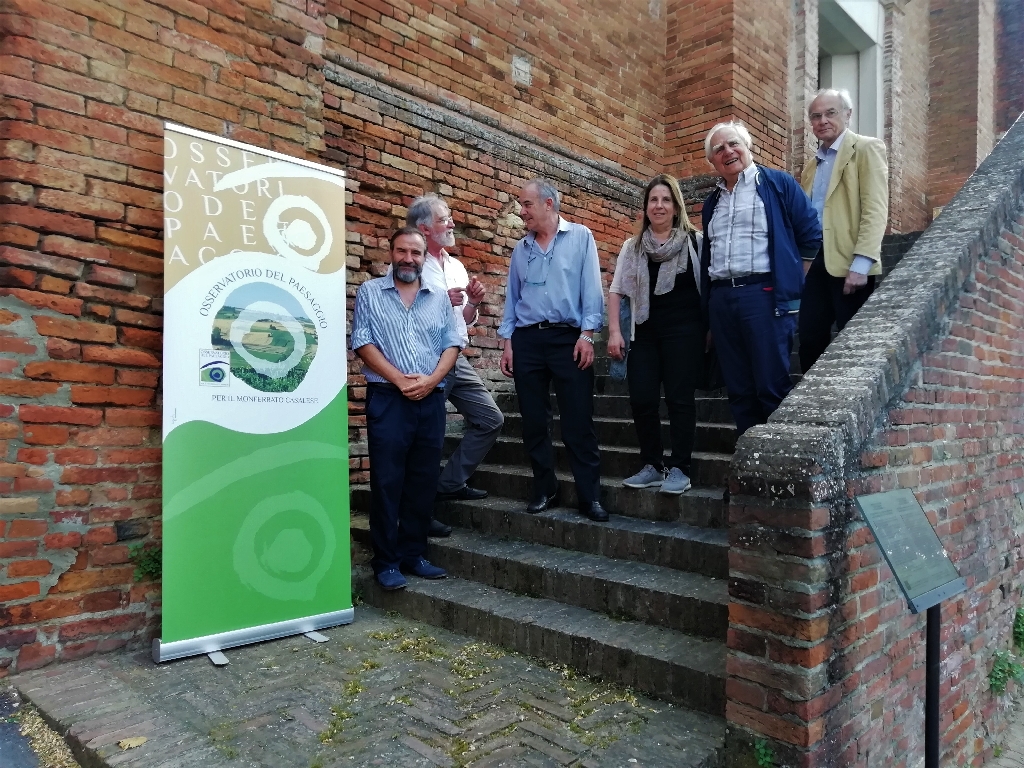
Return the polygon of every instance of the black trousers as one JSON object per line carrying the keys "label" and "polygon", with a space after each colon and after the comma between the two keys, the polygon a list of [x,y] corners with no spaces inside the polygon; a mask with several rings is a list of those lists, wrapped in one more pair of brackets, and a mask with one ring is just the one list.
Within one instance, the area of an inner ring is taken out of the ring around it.
{"label": "black trousers", "polygon": [[445,394],[438,390],[417,401],[410,400],[395,388],[370,384],[367,389],[366,414],[370,468],[371,503],[369,516],[370,532],[374,553],[371,565],[375,573],[399,567],[402,562],[413,561],[426,554],[428,528],[438,481],[445,428]]}
{"label": "black trousers", "polygon": [[831,328],[834,321],[840,332],[873,292],[876,280],[875,276],[869,276],[865,286],[851,294],[843,294],[845,278],[830,275],[825,268],[823,251],[819,251],[806,276],[801,301],[798,328],[801,371],[805,374],[826,349],[831,341]]}
{"label": "black trousers", "polygon": [[706,335],[700,321],[667,326],[654,324],[652,319],[638,326],[627,359],[627,373],[631,408],[637,432],[642,462],[660,469],[664,466],[662,433],[659,409],[663,387],[670,423],[671,457],[667,463],[668,467],[677,467],[689,475],[695,435],[696,419],[695,390],[702,371]]}
{"label": "black trousers", "polygon": [[534,478],[534,498],[553,493],[557,486],[554,451],[552,444],[552,416],[549,393],[553,382],[559,409],[562,439],[569,453],[570,464],[575,480],[579,505],[583,506],[599,500],[600,476],[600,457],[593,419],[594,366],[582,371],[573,359],[573,351],[580,334],[577,328],[517,328],[511,336],[514,378],[523,424],[523,441],[531,461]]}

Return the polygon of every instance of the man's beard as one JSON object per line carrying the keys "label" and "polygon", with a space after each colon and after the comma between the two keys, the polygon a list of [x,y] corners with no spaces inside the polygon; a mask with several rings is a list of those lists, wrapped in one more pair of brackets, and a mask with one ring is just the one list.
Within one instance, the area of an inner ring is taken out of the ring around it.
{"label": "man's beard", "polygon": [[395,278],[400,281],[407,284],[415,282],[421,276],[422,270],[422,266],[413,266],[403,265],[394,267],[393,272]]}
{"label": "man's beard", "polygon": [[437,239],[441,247],[446,248],[454,247],[455,243],[455,236],[454,231],[447,231]]}

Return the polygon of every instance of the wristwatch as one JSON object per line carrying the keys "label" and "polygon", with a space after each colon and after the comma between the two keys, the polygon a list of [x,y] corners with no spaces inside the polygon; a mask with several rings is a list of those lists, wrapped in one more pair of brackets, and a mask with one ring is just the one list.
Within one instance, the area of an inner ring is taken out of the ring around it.
{"label": "wristwatch", "polygon": [[584,333],[581,333],[579,338],[586,341],[591,344],[595,343],[593,337],[588,335]]}

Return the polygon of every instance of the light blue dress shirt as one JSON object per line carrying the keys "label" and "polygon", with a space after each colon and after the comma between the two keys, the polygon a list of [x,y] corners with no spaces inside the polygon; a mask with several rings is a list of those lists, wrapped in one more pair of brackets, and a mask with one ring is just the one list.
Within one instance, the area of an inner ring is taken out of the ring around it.
{"label": "light blue dress shirt", "polygon": [[[823,211],[831,179],[837,156],[847,132],[845,129],[828,149],[820,145],[815,155],[817,166],[812,186],[811,200],[820,224],[824,229],[823,218]],[[875,262],[868,257],[856,254],[850,270],[862,274],[867,274]]]}
{"label": "light blue dress shirt", "polygon": [[598,331],[603,326],[604,300],[596,243],[590,230],[582,225],[568,222],[560,217],[558,230],[547,251],[543,251],[536,243],[532,232],[518,242],[511,255],[503,320],[497,332],[502,338],[510,338],[515,328],[533,325],[542,321],[565,323],[587,330]]}
{"label": "light blue dress shirt", "polygon": [[[403,373],[429,375],[434,372],[443,352],[450,347],[463,348],[447,292],[431,282],[421,279],[420,288],[411,307],[407,308],[403,302],[394,283],[393,274],[364,282],[357,292],[352,326],[351,347],[355,350],[372,343],[394,367]],[[386,383],[385,379],[367,368],[363,368],[367,382]]]}

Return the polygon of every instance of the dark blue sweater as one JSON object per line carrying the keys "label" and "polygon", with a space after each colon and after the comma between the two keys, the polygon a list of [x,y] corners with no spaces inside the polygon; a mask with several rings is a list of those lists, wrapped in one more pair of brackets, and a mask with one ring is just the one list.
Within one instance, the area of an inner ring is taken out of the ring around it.
{"label": "dark blue sweater", "polygon": [[[757,192],[765,207],[768,229],[768,249],[777,315],[799,311],[804,278],[803,259],[814,259],[822,245],[822,231],[815,211],[809,198],[792,176],[787,173],[758,165],[755,184]],[[710,287],[709,267],[712,244],[707,233],[721,190],[717,186],[704,202],[702,212],[704,237],[701,258],[701,294],[703,307],[706,314]]]}

